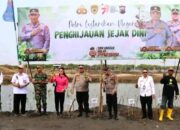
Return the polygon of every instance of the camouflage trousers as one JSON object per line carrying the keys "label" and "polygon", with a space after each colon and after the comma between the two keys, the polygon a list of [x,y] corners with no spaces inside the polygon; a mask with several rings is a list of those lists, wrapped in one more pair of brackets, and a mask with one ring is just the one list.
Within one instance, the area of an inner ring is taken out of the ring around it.
{"label": "camouflage trousers", "polygon": [[46,104],[47,95],[46,97],[47,93],[46,86],[40,86],[36,85],[34,86],[35,88],[35,94],[36,106],[39,112],[41,112],[41,102],[42,100],[43,110],[46,111],[47,103]]}

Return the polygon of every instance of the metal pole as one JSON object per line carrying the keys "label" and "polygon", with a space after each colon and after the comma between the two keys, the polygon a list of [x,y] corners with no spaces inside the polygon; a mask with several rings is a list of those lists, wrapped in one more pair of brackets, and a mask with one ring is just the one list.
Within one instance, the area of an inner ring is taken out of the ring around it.
{"label": "metal pole", "polygon": [[1,100],[1,83],[0,86],[0,111],[2,110],[1,103],[2,105]]}
{"label": "metal pole", "polygon": [[105,60],[105,67],[107,67],[107,60]]}
{"label": "metal pole", "polygon": [[178,63],[175,74],[175,78],[176,78],[178,71],[180,63],[180,58],[178,62]]}
{"label": "metal pole", "polygon": [[101,115],[103,111],[103,100],[102,91],[103,87],[102,89],[103,79],[102,69],[103,65],[102,60],[101,61],[101,68],[100,72],[101,70],[100,83],[100,95],[99,108],[99,114]]}
{"label": "metal pole", "polygon": [[30,74],[31,78],[32,80],[33,78],[32,73],[29,61],[29,53],[27,56],[27,62]]}

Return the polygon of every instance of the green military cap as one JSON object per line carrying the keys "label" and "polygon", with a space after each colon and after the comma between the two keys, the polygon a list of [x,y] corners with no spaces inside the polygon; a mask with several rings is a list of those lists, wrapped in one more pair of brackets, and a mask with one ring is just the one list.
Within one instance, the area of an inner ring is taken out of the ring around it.
{"label": "green military cap", "polygon": [[36,8],[32,8],[28,11],[31,13],[35,13],[33,12],[38,13],[39,13],[39,10]]}
{"label": "green military cap", "polygon": [[155,11],[160,12],[161,10],[159,6],[151,6],[150,11]]}
{"label": "green military cap", "polygon": [[175,8],[174,8],[170,11],[173,13],[177,13],[178,14],[179,13],[179,9]]}

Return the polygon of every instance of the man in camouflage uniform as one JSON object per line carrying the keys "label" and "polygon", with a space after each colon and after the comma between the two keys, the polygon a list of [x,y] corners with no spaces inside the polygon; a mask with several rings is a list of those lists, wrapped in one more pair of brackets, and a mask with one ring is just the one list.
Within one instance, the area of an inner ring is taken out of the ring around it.
{"label": "man in camouflage uniform", "polygon": [[34,76],[33,81],[35,92],[36,105],[38,110],[39,114],[41,114],[41,100],[43,105],[43,110],[44,110],[43,114],[46,114],[46,109],[47,105],[46,100],[46,92],[47,94],[46,86],[47,82],[48,84],[48,80],[47,76],[43,71],[41,66],[37,66],[37,72]]}
{"label": "man in camouflage uniform", "polygon": [[179,9],[175,8],[171,10],[171,14],[172,20],[168,22],[168,25],[173,35],[173,39],[172,46],[180,46],[180,22],[179,17],[180,19]]}

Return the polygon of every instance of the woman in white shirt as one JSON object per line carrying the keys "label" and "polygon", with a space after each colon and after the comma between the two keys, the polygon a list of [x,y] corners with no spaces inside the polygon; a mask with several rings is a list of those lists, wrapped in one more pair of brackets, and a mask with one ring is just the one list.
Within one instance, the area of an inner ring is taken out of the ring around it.
{"label": "woman in white shirt", "polygon": [[[147,69],[145,69],[143,70],[143,74],[140,78],[139,76],[138,83],[138,87],[140,90],[140,98],[142,110],[142,119],[147,118],[147,115],[150,120],[153,119],[152,104],[152,99],[155,98],[155,89],[154,82],[152,77],[148,75],[148,73]],[[148,114],[146,111],[146,104],[148,108]]]}
{"label": "woman in white shirt", "polygon": [[19,115],[19,107],[21,102],[21,114],[23,115],[25,114],[26,98],[27,90],[27,86],[29,83],[30,82],[29,79],[28,75],[25,73],[24,72],[24,67],[23,65],[19,65],[18,68],[18,73],[15,73],[13,76],[11,81],[13,86],[14,102],[13,110],[15,115]]}

